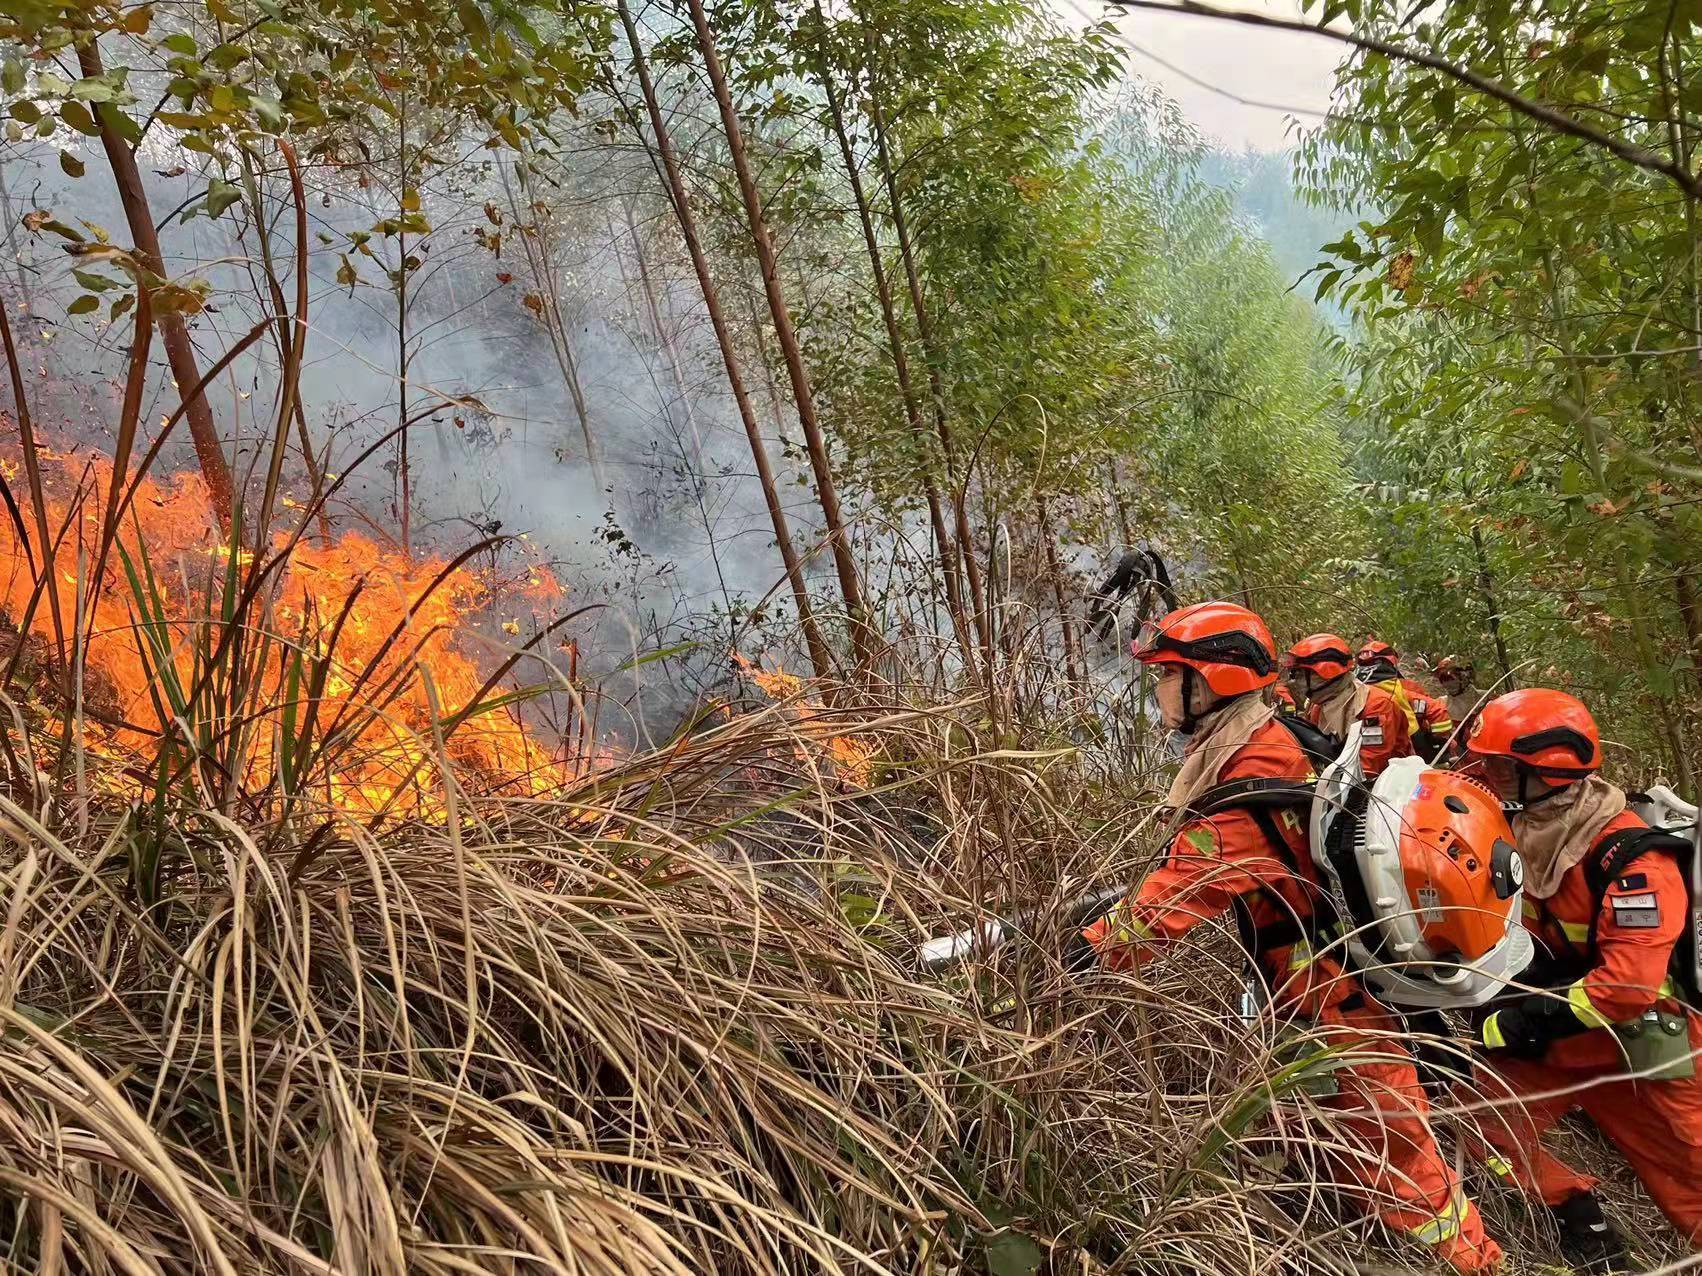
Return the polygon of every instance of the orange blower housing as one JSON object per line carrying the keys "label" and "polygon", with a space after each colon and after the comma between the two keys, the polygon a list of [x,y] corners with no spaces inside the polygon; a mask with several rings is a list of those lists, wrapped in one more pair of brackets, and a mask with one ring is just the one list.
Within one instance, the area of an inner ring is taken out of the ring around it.
{"label": "orange blower housing", "polygon": [[1433,955],[1442,960],[1477,961],[1488,955],[1505,938],[1509,924],[1518,922],[1518,890],[1523,880],[1522,864],[1513,848],[1513,835],[1499,802],[1488,789],[1460,774],[1429,770],[1422,775],[1402,814],[1399,855],[1409,897],[1419,905],[1420,934]]}
{"label": "orange blower housing", "polygon": [[1534,949],[1521,920],[1523,869],[1501,804],[1488,789],[1462,774],[1431,769],[1418,758],[1396,758],[1368,789],[1351,747],[1321,775],[1312,815],[1313,857],[1336,902],[1351,963],[1387,1003],[1416,1008],[1465,1008],[1489,1001],[1530,963]]}

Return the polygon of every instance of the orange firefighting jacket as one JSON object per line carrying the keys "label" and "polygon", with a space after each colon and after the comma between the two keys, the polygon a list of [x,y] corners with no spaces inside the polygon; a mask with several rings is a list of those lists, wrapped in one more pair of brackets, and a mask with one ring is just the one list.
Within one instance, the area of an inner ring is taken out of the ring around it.
{"label": "orange firefighting jacket", "polygon": [[[1359,721],[1364,724],[1361,745],[1361,761],[1367,781],[1379,776],[1390,761],[1413,753],[1412,738],[1405,712],[1390,694],[1379,686],[1371,685]],[[1321,715],[1319,705],[1309,704],[1306,711],[1307,719],[1317,725]]]}
{"label": "orange firefighting jacket", "polygon": [[1414,680],[1397,676],[1384,679],[1372,684],[1388,693],[1396,702],[1406,719],[1410,735],[1416,741],[1428,730],[1437,748],[1453,733],[1454,724],[1445,697],[1429,692]]}
{"label": "orange firefighting jacket", "polygon": [[[1648,827],[1638,815],[1626,810],[1603,827],[1586,859],[1568,870],[1550,899],[1523,898],[1524,923],[1537,939],[1539,958],[1531,973],[1531,982],[1558,983],[1553,991],[1565,994],[1575,1017],[1585,1030],[1557,1038],[1549,1045],[1543,1061],[1559,1067],[1621,1071],[1625,1065],[1624,1049],[1608,1026],[1633,1024],[1656,1005],[1675,1014],[1680,1009],[1667,976],[1673,949],[1689,919],[1689,893],[1681,868],[1671,855],[1654,849],[1636,858],[1607,886],[1598,915],[1592,917],[1593,898],[1587,874],[1607,840],[1618,831]],[[1592,920],[1597,928],[1594,961],[1590,960],[1589,942]],[[1543,978],[1543,971],[1565,972],[1559,981]]]}
{"label": "orange firefighting jacket", "polygon": [[[1164,943],[1181,938],[1200,924],[1237,912],[1243,939],[1256,958],[1277,1005],[1316,1019],[1332,1010],[1353,1010],[1366,1002],[1358,983],[1328,956],[1315,959],[1308,935],[1325,898],[1311,862],[1302,808],[1267,807],[1271,826],[1282,838],[1280,851],[1251,810],[1232,809],[1184,823],[1170,844],[1164,861],[1144,878],[1136,892],[1083,932],[1108,969],[1132,969]],[[1222,768],[1220,786],[1247,780],[1280,780],[1310,787],[1316,777],[1309,761],[1288,730],[1274,720],[1260,729]]]}

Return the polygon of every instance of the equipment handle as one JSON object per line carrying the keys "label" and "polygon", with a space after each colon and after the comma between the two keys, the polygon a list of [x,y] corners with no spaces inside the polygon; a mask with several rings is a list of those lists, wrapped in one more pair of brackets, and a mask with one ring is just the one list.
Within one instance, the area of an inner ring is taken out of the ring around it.
{"label": "equipment handle", "polygon": [[[977,951],[988,956],[1018,937],[1032,933],[1041,921],[1058,910],[1053,905],[1042,905],[1024,911],[1011,918],[987,918],[959,932],[925,942],[917,951],[923,967],[933,973],[961,963]],[[1066,944],[1092,921],[1105,913],[1126,895],[1126,889],[1101,887],[1077,897],[1065,906],[1059,915]]]}

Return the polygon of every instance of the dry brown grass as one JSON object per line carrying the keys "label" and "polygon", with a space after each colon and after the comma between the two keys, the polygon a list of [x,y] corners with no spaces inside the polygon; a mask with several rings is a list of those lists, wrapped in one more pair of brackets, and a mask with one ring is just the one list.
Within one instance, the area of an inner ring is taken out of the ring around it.
{"label": "dry brown grass", "polygon": [[[1067,975],[1050,934],[991,963],[931,979],[915,967],[913,945],[997,901],[1069,898],[1079,882],[1138,872],[1153,844],[1153,778],[1075,751],[1035,719],[994,731],[967,707],[926,708],[899,697],[801,719],[786,706],[735,718],[543,801],[472,799],[448,777],[454,819],[375,833],[348,819],[309,857],[289,827],[250,828],[196,807],[101,808],[83,836],[68,805],[14,780],[0,806],[5,922],[0,934],[0,1180],[8,1270],[44,1272],[517,1273],[1197,1273],[1403,1270],[1425,1259],[1359,1222],[1320,1181],[1328,1118],[1281,1074],[1269,1025],[1245,1029],[1234,1016],[1237,960],[1209,938],[1135,978]],[[875,749],[873,784],[850,792],[830,772],[820,737],[848,729]],[[165,844],[158,906],[140,905],[131,850],[146,838]],[[1517,1210],[1492,1207],[1527,1272],[1550,1254]]]}

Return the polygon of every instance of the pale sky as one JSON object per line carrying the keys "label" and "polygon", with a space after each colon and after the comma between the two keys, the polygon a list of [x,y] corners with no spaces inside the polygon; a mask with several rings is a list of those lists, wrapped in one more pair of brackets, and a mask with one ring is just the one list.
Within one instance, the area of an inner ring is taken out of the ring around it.
{"label": "pale sky", "polygon": [[[1231,149],[1282,150],[1289,144],[1289,108],[1320,112],[1327,108],[1334,67],[1346,50],[1340,43],[1316,36],[1255,28],[1207,17],[1123,9],[1116,25],[1125,43],[1135,51],[1129,60],[1133,71],[1162,88],[1200,130]],[[1074,26],[1096,19],[1107,7],[1098,0],[1048,0],[1054,9]],[[1218,0],[1218,7],[1265,12],[1280,17],[1299,17],[1298,0]],[[1246,100],[1242,103],[1191,81],[1189,77]],[[1315,124],[1317,115],[1299,114],[1301,124]],[[1277,106],[1251,106],[1249,102],[1271,103]]]}

